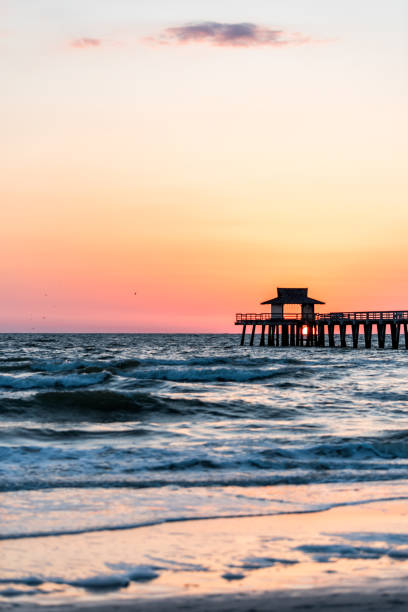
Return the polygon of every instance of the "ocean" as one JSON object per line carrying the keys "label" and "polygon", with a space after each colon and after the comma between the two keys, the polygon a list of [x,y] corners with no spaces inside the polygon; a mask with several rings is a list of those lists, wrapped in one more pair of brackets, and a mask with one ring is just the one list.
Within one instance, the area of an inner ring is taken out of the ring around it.
{"label": "ocean", "polygon": [[[0,336],[0,602],[64,600],[69,597],[106,596],[106,591],[125,596],[160,583],[159,577],[194,570],[195,577],[217,571],[229,583],[265,565],[267,557],[254,549],[250,563],[239,563],[239,550],[225,560],[169,547],[165,559],[157,542],[155,551],[130,549],[124,534],[143,529],[147,539],[157,525],[181,525],[188,522],[231,517],[251,517],[316,513],[339,507],[362,506],[377,502],[408,500],[408,350],[241,347],[238,334],[4,334]],[[357,542],[355,537],[333,549],[333,542],[319,542],[322,564],[333,558],[353,559],[381,557],[407,559],[408,539],[390,537],[379,551],[378,536]],[[279,563],[284,567],[301,562],[303,554],[316,557],[315,542],[305,542]]]}

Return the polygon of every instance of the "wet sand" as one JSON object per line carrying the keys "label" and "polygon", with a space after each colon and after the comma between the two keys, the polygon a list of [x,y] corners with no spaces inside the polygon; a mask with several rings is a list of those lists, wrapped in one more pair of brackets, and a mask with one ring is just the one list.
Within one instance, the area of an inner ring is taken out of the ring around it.
{"label": "wet sand", "polygon": [[[45,560],[55,576],[71,574],[71,583],[43,582],[35,599],[22,594],[10,597],[0,605],[1,610],[64,612],[118,611],[152,612],[180,610],[247,612],[317,610],[369,610],[373,611],[408,610],[408,503],[396,500],[339,507],[326,511],[302,514],[298,513],[259,517],[187,521],[119,531],[10,541],[1,545],[2,558],[7,560],[7,572],[20,571],[22,563],[26,564],[25,575],[31,575]],[[125,585],[108,589],[102,584],[79,588],[75,580],[90,574],[100,576],[101,568],[113,567],[126,573],[153,563],[167,567],[146,580],[131,577]],[[115,555],[129,563],[116,564]]]}
{"label": "wet sand", "polygon": [[57,606],[39,606],[35,604],[7,604],[0,609],[7,611],[16,610],[23,612],[159,612],[187,611],[204,612],[210,611],[221,612],[297,612],[313,610],[344,612],[351,610],[357,612],[376,612],[399,611],[408,610],[408,591],[381,591],[372,593],[350,592],[339,592],[327,590],[311,590],[306,592],[273,592],[225,595],[188,596],[169,598],[159,598],[155,600],[144,599],[133,601],[114,601],[104,604],[100,602],[83,604],[74,603]]}

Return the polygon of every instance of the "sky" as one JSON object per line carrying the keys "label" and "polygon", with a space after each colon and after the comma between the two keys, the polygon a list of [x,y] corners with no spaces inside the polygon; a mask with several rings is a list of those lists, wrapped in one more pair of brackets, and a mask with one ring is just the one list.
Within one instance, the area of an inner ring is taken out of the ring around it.
{"label": "sky", "polygon": [[235,312],[263,312],[260,302],[275,296],[276,287],[308,287],[310,295],[327,303],[320,311],[408,309],[408,201],[408,3],[401,0],[135,0],[0,0],[0,203],[0,331],[234,332]]}

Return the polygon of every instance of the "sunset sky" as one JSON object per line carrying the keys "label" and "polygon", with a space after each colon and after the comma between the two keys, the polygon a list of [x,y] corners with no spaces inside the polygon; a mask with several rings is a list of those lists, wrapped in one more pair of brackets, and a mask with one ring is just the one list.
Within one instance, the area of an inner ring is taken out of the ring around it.
{"label": "sunset sky", "polygon": [[2,216],[0,233],[0,331],[233,331],[234,312],[263,312],[260,302],[274,296],[277,286],[309,287],[309,294],[327,303],[321,310],[350,310],[408,308],[408,171],[408,2],[402,0],[38,0],[0,0],[0,68],[1,88],[0,193]]}

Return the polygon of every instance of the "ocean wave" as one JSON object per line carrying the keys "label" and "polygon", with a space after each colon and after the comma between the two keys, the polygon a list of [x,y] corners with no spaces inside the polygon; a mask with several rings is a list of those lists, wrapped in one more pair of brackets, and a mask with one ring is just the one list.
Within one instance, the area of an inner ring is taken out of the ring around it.
{"label": "ocean wave", "polygon": [[[263,511],[255,510],[248,512],[221,512],[213,514],[187,513],[174,516],[163,516],[149,520],[142,520],[129,523],[115,524],[108,523],[80,528],[57,529],[27,532],[0,533],[0,541],[72,535],[78,535],[90,533],[97,533],[103,531],[121,531],[171,523],[176,523],[220,519],[226,519],[271,516],[314,514],[324,512],[336,508],[354,506],[361,506],[370,504],[408,500],[408,496],[399,496],[374,497],[355,501],[337,502],[318,502],[302,508],[278,510],[267,510]],[[25,580],[30,580],[32,586],[41,584],[43,579],[31,576]],[[273,559],[274,562],[282,563],[282,560]],[[152,570],[163,569],[156,566]],[[24,583],[22,577],[18,583]]]}
{"label": "ocean wave", "polygon": [[57,360],[53,359],[34,359],[8,358],[4,363],[0,363],[0,371],[15,371],[26,370],[30,372],[52,373],[77,372],[91,372],[108,371],[114,374],[134,370],[139,368],[150,369],[176,368],[180,370],[194,368],[219,368],[225,365],[229,370],[239,367],[252,369],[263,366],[304,366],[304,362],[299,359],[288,357],[265,356],[259,357],[251,355],[243,356],[220,356],[191,357],[186,359],[162,358],[136,358],[132,357],[114,358],[107,354],[105,358],[100,354],[97,359],[86,359],[82,358]]}
{"label": "ocean wave", "polygon": [[29,363],[25,362],[19,362],[21,361],[16,362],[14,359],[12,363],[0,363],[0,372],[20,372],[29,370]]}
{"label": "ocean wave", "polygon": [[[61,417],[67,420],[97,418],[107,418],[113,421],[134,418],[144,412],[153,412],[158,415],[163,414],[184,414],[189,409],[194,412],[194,409],[205,408],[210,408],[207,402],[196,399],[181,399],[162,398],[149,393],[133,392],[122,392],[110,390],[99,389],[95,390],[55,391],[39,392],[28,398],[10,398],[4,401],[3,410],[30,416],[37,417],[44,413],[44,417],[57,419]],[[217,408],[220,404],[214,403],[212,407]]]}
{"label": "ocean wave", "polygon": [[299,368],[290,367],[276,368],[268,368],[262,369],[258,368],[226,367],[218,367],[198,368],[190,367],[186,369],[171,367],[166,368],[162,367],[151,369],[142,369],[132,374],[132,378],[139,379],[159,380],[177,382],[243,382],[254,382],[268,379],[285,378],[283,377],[303,378],[313,373],[306,367]]}
{"label": "ocean wave", "polygon": [[29,390],[47,388],[67,388],[84,387],[102,383],[109,378],[110,374],[106,372],[91,374],[68,374],[64,376],[31,375],[15,376],[0,374],[0,388],[18,390]]}
{"label": "ocean wave", "polygon": [[236,366],[255,367],[274,363],[279,363],[287,365],[297,365],[303,362],[292,358],[272,359],[268,356],[256,357],[252,355],[242,356],[233,355],[223,356],[213,356],[197,357],[185,359],[174,359],[152,358],[142,359],[139,363],[143,366],[176,366],[180,367],[203,366],[208,366],[212,367],[225,365],[232,366]]}
{"label": "ocean wave", "polygon": [[7,441],[21,439],[25,440],[29,439],[33,440],[51,442],[78,440],[100,439],[105,440],[112,436],[116,439],[129,438],[144,436],[151,434],[153,430],[143,427],[134,427],[120,430],[116,429],[99,431],[91,431],[88,429],[59,429],[50,427],[10,427],[0,431],[0,440]]}
{"label": "ocean wave", "polygon": [[152,471],[181,471],[195,469],[213,470],[216,469],[225,469],[225,464],[212,460],[209,458],[190,458],[188,459],[183,459],[179,461],[173,461],[162,463],[152,466]]}
{"label": "ocean wave", "polygon": [[382,389],[380,390],[367,390],[363,391],[359,390],[353,393],[357,396],[363,397],[366,399],[372,399],[383,403],[388,402],[408,402],[408,392],[399,392],[393,391],[389,389]]}
{"label": "ocean wave", "polygon": [[31,371],[36,372],[56,373],[67,372],[92,372],[105,371],[114,372],[118,370],[125,370],[138,368],[141,363],[139,359],[132,358],[112,359],[109,355],[105,360],[100,355],[98,359],[93,359],[55,360],[33,360],[28,364]]}
{"label": "ocean wave", "polygon": [[[175,477],[172,471],[155,474],[154,470],[135,477],[134,470],[129,469],[129,476],[123,473],[95,475],[73,476],[50,477],[46,475],[42,478],[11,478],[6,475],[0,478],[0,492],[37,491],[56,489],[76,489],[80,490],[95,489],[107,490],[114,489],[159,489],[163,487],[175,487],[183,489],[202,487],[268,487],[286,485],[330,484],[346,482],[393,482],[406,479],[407,466],[403,466],[395,471],[386,466],[378,467],[377,471],[365,466],[354,466],[354,469],[344,469],[328,471],[319,469],[270,472],[266,471],[239,472],[235,473],[219,471],[209,472],[177,472]],[[27,446],[24,452],[35,454],[39,450]]]}
{"label": "ocean wave", "polygon": [[308,450],[309,454],[314,457],[346,459],[375,459],[379,458],[392,460],[397,459],[408,459],[408,441],[402,440],[387,440],[374,438],[369,440],[359,439],[340,442],[333,440],[326,444],[319,444],[312,447]]}
{"label": "ocean wave", "polygon": [[10,418],[35,418],[60,421],[85,421],[118,422],[138,419],[149,414],[159,418],[165,416],[181,418],[200,414],[209,418],[218,417],[237,419],[248,416],[248,409],[262,417],[270,419],[292,419],[296,412],[296,408],[265,406],[252,403],[248,404],[245,399],[225,401],[211,401],[188,397],[175,397],[142,392],[137,390],[79,389],[75,390],[61,390],[39,391],[29,397],[9,397],[2,400],[2,412]]}

